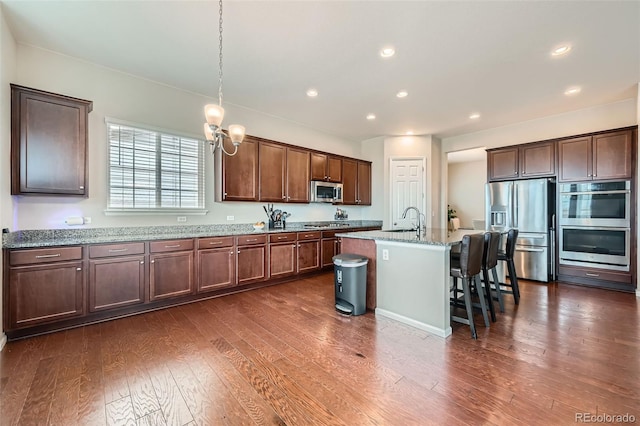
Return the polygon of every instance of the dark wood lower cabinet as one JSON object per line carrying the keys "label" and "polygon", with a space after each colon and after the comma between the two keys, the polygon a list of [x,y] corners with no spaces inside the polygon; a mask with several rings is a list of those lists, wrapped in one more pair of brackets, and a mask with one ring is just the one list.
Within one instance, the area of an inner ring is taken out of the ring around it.
{"label": "dark wood lower cabinet", "polygon": [[297,273],[304,273],[319,270],[320,268],[320,257],[321,253],[320,244],[320,240],[314,240],[310,241],[299,241],[298,246],[298,259]]}
{"label": "dark wood lower cabinet", "polygon": [[323,238],[321,241],[321,267],[323,268],[332,266],[333,262],[332,258],[336,255],[340,253],[340,247],[339,240],[334,237],[330,238]]}
{"label": "dark wood lower cabinet", "polygon": [[93,260],[89,261],[89,311],[94,312],[142,303],[145,298],[145,273],[144,256],[136,256],[132,257],[121,257]]}
{"label": "dark wood lower cabinet", "polygon": [[267,260],[267,244],[260,244],[262,245],[250,246],[238,246],[236,250],[236,272],[238,285],[264,281],[267,276],[266,260]]}
{"label": "dark wood lower cabinet", "polygon": [[297,243],[295,241],[286,243],[270,244],[269,247],[269,257],[270,261],[269,276],[271,278],[279,278],[294,275],[296,272],[296,247]]}
{"label": "dark wood lower cabinet", "polygon": [[237,285],[236,274],[236,265],[235,248],[233,246],[223,248],[199,250],[197,255],[198,275],[198,283],[197,290],[199,293],[212,291]]}
{"label": "dark wood lower cabinet", "polygon": [[194,255],[192,250],[187,252],[174,252],[158,254],[154,254],[150,256],[150,266],[149,285],[150,293],[149,297],[150,301],[166,298],[170,298],[190,294],[194,292],[194,281],[193,277],[194,265]]}
{"label": "dark wood lower cabinet", "polygon": [[9,298],[9,329],[14,329],[33,326],[58,321],[83,315],[85,310],[84,306],[84,274],[83,265],[80,261],[10,268],[9,277],[8,294],[4,296]]}
{"label": "dark wood lower cabinet", "polygon": [[340,251],[340,244],[334,230],[272,233],[255,233],[237,236],[226,236],[142,242],[133,242],[25,249],[5,249],[3,258],[4,306],[4,329],[9,339],[44,333],[197,300],[263,285],[270,281],[277,282],[292,279],[298,274],[313,272],[332,265],[332,257]]}

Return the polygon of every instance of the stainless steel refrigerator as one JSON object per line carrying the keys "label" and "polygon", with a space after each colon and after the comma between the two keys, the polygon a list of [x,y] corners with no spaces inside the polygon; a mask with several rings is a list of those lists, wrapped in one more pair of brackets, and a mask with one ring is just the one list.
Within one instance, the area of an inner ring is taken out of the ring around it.
{"label": "stainless steel refrigerator", "polygon": [[547,282],[555,276],[554,264],[555,252],[554,248],[555,240],[554,216],[555,208],[555,183],[548,179],[535,179],[487,183],[485,189],[485,216],[487,229],[505,233],[509,228],[516,228],[519,232],[514,257],[517,277],[527,279]]}

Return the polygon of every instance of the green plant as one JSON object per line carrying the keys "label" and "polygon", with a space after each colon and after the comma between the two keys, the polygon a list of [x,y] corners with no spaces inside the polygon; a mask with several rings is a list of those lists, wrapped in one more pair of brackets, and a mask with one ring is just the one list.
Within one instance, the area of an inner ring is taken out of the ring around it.
{"label": "green plant", "polygon": [[455,209],[453,209],[449,204],[448,207],[448,220],[450,220],[453,218],[457,218],[457,213]]}

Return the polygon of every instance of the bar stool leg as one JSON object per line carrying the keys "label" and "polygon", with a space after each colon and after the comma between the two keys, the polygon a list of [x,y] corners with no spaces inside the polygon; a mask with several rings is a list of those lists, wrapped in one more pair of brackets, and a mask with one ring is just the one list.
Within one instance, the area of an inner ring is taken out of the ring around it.
{"label": "bar stool leg", "polygon": [[510,280],[514,297],[515,304],[518,305],[519,303],[520,296],[517,276],[516,274],[515,267],[513,259],[509,259],[507,262],[509,273]]}
{"label": "bar stool leg", "polygon": [[468,278],[462,278],[463,293],[467,315],[471,332],[472,338],[477,339],[477,335],[473,318],[473,310],[469,282]]}
{"label": "bar stool leg", "polygon": [[478,295],[479,297],[479,301],[482,311],[485,324],[486,327],[490,327],[489,316],[488,318],[487,307],[485,301],[485,297],[480,278],[479,274],[474,277],[474,278]]}
{"label": "bar stool leg", "polygon": [[488,304],[492,322],[496,322],[497,318],[496,317],[495,308],[493,303],[493,299],[491,291],[491,284],[489,280],[489,276],[487,268],[483,268],[482,271],[485,288],[485,293]]}
{"label": "bar stool leg", "polygon": [[502,292],[500,288],[500,282],[499,282],[497,273],[496,268],[492,269],[493,280],[498,301],[500,310],[500,312],[504,313],[505,311],[504,307],[504,303],[502,295]]}

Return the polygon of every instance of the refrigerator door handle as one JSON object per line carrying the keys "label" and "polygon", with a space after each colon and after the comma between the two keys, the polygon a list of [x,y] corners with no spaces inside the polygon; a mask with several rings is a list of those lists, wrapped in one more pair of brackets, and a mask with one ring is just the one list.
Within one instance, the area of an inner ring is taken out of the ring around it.
{"label": "refrigerator door handle", "polygon": [[514,182],[513,187],[513,199],[514,197],[513,208],[514,212],[513,213],[513,227],[518,228],[518,184]]}

